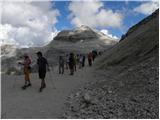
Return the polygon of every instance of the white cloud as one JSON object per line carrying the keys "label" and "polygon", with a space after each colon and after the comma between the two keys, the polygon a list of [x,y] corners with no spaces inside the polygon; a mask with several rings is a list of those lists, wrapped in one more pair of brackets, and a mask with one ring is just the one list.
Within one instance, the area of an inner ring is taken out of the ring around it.
{"label": "white cloud", "polygon": [[101,32],[107,36],[113,39],[119,39],[117,36],[110,34],[108,30],[107,29],[103,29],[99,31]]}
{"label": "white cloud", "polygon": [[53,39],[53,35],[54,31],[53,32],[52,27],[57,21],[57,16],[60,15],[58,10],[54,9],[49,9],[52,7],[50,2],[32,2],[28,1],[30,2],[3,2],[2,5],[3,5],[2,12],[2,20],[0,26],[3,34],[0,39],[2,39],[4,43],[10,43],[15,44],[21,47],[24,46],[41,46],[47,43]]}
{"label": "white cloud", "polygon": [[91,0],[87,1],[83,0],[84,1],[74,1],[69,4],[69,9],[71,12],[70,16],[71,22],[73,25],[78,26],[83,25],[87,25],[94,28],[99,27],[104,27],[108,26],[117,28],[121,27],[123,20],[123,15],[121,13],[112,11],[111,9],[105,8],[103,2],[96,0]]}
{"label": "white cloud", "polygon": [[154,0],[150,1],[143,3],[137,7],[133,9],[135,10],[133,11],[143,14],[148,15],[154,12],[155,10],[159,8],[159,1],[157,0]]}

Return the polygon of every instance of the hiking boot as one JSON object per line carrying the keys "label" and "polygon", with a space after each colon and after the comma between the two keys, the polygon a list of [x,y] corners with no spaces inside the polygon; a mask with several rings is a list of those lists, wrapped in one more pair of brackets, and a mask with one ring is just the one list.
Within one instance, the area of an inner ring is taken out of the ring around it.
{"label": "hiking boot", "polygon": [[46,84],[45,85],[44,83],[43,88],[46,88]]}
{"label": "hiking boot", "polygon": [[40,86],[39,92],[42,92],[43,88],[41,87]]}
{"label": "hiking boot", "polygon": [[73,73],[70,73],[70,75],[73,75]]}
{"label": "hiking boot", "polygon": [[22,85],[22,89],[25,90],[27,86],[25,84],[23,87]]}
{"label": "hiking boot", "polygon": [[26,87],[32,86],[32,84],[30,82]]}

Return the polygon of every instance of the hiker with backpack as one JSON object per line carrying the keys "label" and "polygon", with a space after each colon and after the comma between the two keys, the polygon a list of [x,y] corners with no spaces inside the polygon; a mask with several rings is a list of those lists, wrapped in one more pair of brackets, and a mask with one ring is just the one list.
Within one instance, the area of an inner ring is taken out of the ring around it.
{"label": "hiker with backpack", "polygon": [[93,62],[97,56],[98,55],[96,50],[94,50],[93,49],[92,54]]}
{"label": "hiker with backpack", "polygon": [[73,62],[74,66],[74,71],[78,70],[77,69],[77,65],[76,67],[77,63],[77,57],[74,53],[74,64]]}
{"label": "hiker with backpack", "polygon": [[79,69],[82,68],[83,59],[83,55],[81,54],[80,53],[79,60]]}
{"label": "hiker with backpack", "polygon": [[45,78],[47,69],[47,67],[49,71],[49,67],[47,59],[43,57],[42,52],[38,51],[40,52],[37,52],[37,57],[38,57],[37,61],[38,69],[39,77],[41,80],[41,86],[39,90],[39,92],[43,92],[41,91],[46,87]]}
{"label": "hiker with backpack", "polygon": [[29,74],[31,69],[30,64],[31,64],[31,60],[27,54],[26,54],[22,57],[24,57],[24,61],[23,62],[19,62],[19,64],[24,66],[24,73],[25,85],[23,86],[22,87],[23,90],[30,86],[31,86],[30,78]]}
{"label": "hiker with backpack", "polygon": [[79,54],[77,54],[76,57],[76,62],[78,66],[79,64]]}
{"label": "hiker with backpack", "polygon": [[69,59],[69,63],[70,75],[73,75],[74,73],[74,54],[72,53],[70,53]]}
{"label": "hiker with backpack", "polygon": [[61,56],[59,56],[59,74],[64,74],[64,58]]}
{"label": "hiker with backpack", "polygon": [[69,67],[69,54],[67,54],[65,60],[66,66],[67,71]]}
{"label": "hiker with backpack", "polygon": [[88,57],[88,62],[89,66],[92,66],[92,62],[93,58],[92,52],[89,52]]}
{"label": "hiker with backpack", "polygon": [[85,65],[85,55],[83,55],[82,66],[83,68]]}

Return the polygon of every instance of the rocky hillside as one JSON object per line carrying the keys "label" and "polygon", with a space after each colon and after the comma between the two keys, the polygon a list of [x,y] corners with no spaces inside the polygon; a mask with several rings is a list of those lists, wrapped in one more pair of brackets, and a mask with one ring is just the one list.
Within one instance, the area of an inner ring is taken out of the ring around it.
{"label": "rocky hillside", "polygon": [[115,119],[119,118],[124,119],[159,119],[159,73],[158,75],[159,67],[159,31],[159,9],[151,15],[140,22],[128,30],[123,40],[110,49],[109,49],[96,61],[95,70],[93,74],[96,80],[90,83],[75,93],[74,91],[71,97],[68,98],[68,102],[66,104],[67,108],[66,112],[63,116],[63,118],[96,118],[103,119],[101,118],[110,119]]}
{"label": "rocky hillside", "polygon": [[7,56],[5,57],[9,56],[7,57],[15,56],[17,47],[13,45],[9,44],[6,44],[1,46],[0,45],[1,49],[1,57]]}

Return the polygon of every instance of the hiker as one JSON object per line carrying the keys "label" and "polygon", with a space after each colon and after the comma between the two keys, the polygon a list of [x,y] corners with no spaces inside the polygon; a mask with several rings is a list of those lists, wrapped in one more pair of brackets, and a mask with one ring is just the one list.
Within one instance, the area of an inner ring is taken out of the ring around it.
{"label": "hiker", "polygon": [[76,56],[77,66],[79,63],[79,54],[77,54]]}
{"label": "hiker", "polygon": [[85,65],[85,55],[83,55],[82,66],[83,68]]}
{"label": "hiker", "polygon": [[31,69],[30,64],[31,64],[31,60],[27,54],[25,54],[24,56],[24,60],[25,61],[21,62],[18,63],[24,66],[24,73],[25,85],[23,86],[22,87],[23,90],[30,86],[31,86],[31,84],[29,74]]}
{"label": "hiker", "polygon": [[46,86],[45,80],[46,72],[47,67],[49,71],[49,67],[47,59],[43,57],[42,52],[38,51],[40,52],[37,52],[37,57],[38,57],[37,61],[38,69],[39,77],[41,80],[41,88],[40,86],[39,92],[43,92],[42,91]]}
{"label": "hiker", "polygon": [[93,57],[92,52],[89,52],[88,57],[88,62],[89,66],[92,66],[92,61]]}
{"label": "hiker", "polygon": [[69,62],[70,75],[73,75],[74,73],[74,54],[72,53],[70,53]]}
{"label": "hiker", "polygon": [[80,54],[79,59],[79,68],[82,68],[83,58],[82,54]]}
{"label": "hiker", "polygon": [[94,50],[92,52],[93,58],[93,62],[97,56],[97,52],[98,51]]}
{"label": "hiker", "polygon": [[74,71],[78,70],[77,69],[76,67],[77,63],[77,58],[75,54],[74,55]]}
{"label": "hiker", "polygon": [[101,50],[100,52],[99,50],[98,55],[101,56],[102,54]]}
{"label": "hiker", "polygon": [[59,58],[59,74],[64,74],[64,59],[61,55]]}
{"label": "hiker", "polygon": [[69,67],[69,55],[67,53],[65,61],[66,65],[66,69],[70,68]]}

